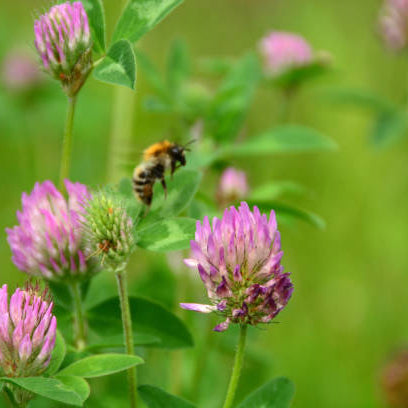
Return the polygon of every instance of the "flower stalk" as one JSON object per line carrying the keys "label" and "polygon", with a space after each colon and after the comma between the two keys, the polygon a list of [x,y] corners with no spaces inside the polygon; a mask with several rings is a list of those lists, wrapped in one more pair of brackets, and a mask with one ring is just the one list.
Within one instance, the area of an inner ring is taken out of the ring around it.
{"label": "flower stalk", "polygon": [[70,167],[72,150],[72,134],[76,103],[76,96],[68,96],[68,106],[66,120],[62,149],[60,170],[59,181],[59,186],[60,190],[64,190],[64,180],[69,178]]}
{"label": "flower stalk", "polygon": [[[134,345],[132,325],[128,294],[126,268],[120,268],[115,271],[120,301],[124,336],[124,342],[127,355],[134,355]],[[137,377],[136,368],[133,367],[127,370],[128,376],[128,380],[130,404],[130,408],[135,408],[137,405]]]}
{"label": "flower stalk", "polygon": [[87,330],[81,294],[80,282],[76,281],[71,284],[71,292],[74,303],[74,308],[75,312],[74,319],[74,330],[75,344],[78,350],[83,350],[86,345],[86,336]]}
{"label": "flower stalk", "polygon": [[235,396],[243,364],[245,349],[247,329],[247,325],[240,325],[240,332],[239,341],[235,357],[234,364],[227,392],[226,398],[224,403],[223,408],[231,408],[234,401]]}

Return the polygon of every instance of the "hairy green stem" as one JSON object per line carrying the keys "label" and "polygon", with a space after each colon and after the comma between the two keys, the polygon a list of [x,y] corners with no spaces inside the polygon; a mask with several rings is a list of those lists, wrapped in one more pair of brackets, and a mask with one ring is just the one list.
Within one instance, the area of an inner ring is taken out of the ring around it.
{"label": "hairy green stem", "polygon": [[133,133],[134,110],[135,102],[135,93],[129,89],[122,87],[115,87],[113,97],[111,133],[108,152],[107,175],[107,182],[117,182],[122,176],[129,176],[123,170],[123,155],[129,152],[130,150]]}
{"label": "hairy green stem", "polygon": [[73,97],[68,97],[68,106],[66,120],[63,142],[61,160],[59,182],[59,187],[62,191],[64,188],[64,180],[69,177],[70,165],[71,161],[72,143],[72,133],[73,125],[76,103],[76,96],[71,96]]}
{"label": "hairy green stem", "polygon": [[9,406],[12,408],[25,408],[26,404],[24,406],[22,405],[17,403],[15,399],[12,391],[6,386],[4,386],[3,391],[4,398]]}
{"label": "hairy green stem", "polygon": [[[134,345],[132,325],[127,286],[127,275],[125,269],[120,269],[115,272],[117,282],[121,309],[123,327],[126,353],[129,355],[134,355]],[[137,381],[136,368],[134,367],[128,369],[128,376],[130,404],[130,408],[135,408],[137,404]]]}
{"label": "hairy green stem", "polygon": [[237,387],[243,364],[244,355],[246,339],[247,329],[247,325],[242,325],[240,329],[240,334],[238,346],[236,351],[234,364],[230,380],[226,397],[223,408],[231,408],[234,400]]}
{"label": "hairy green stem", "polygon": [[74,304],[75,315],[74,316],[74,332],[75,344],[78,349],[81,350],[86,346],[86,325],[81,294],[81,288],[79,282],[73,282],[71,285],[71,291]]}

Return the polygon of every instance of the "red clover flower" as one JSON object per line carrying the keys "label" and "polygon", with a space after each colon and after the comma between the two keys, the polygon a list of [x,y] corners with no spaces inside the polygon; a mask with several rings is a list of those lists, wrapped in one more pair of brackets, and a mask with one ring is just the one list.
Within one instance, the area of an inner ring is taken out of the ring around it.
{"label": "red clover flower", "polygon": [[266,71],[269,75],[274,76],[281,74],[287,70],[290,69],[307,65],[312,64],[313,56],[312,49],[308,42],[303,37],[291,33],[275,31],[277,32],[272,32],[261,40],[260,50],[263,57]]}
{"label": "red clover flower", "polygon": [[51,181],[46,181],[41,184],[37,182],[31,194],[22,193],[22,211],[16,212],[19,225],[7,230],[8,239],[13,255],[12,259],[17,268],[33,276],[40,276],[53,281],[81,280],[87,278],[97,271],[93,259],[87,259],[84,250],[82,222],[84,213],[83,203],[91,197],[86,186],[79,183],[72,183],[66,179],[65,184],[68,195],[68,200],[59,192]]}
{"label": "red clover flower", "polygon": [[64,90],[70,97],[75,96],[84,83],[93,66],[92,59],[92,41],[88,19],[86,12],[81,2],[77,1],[72,3],[68,2],[51,7],[48,13],[41,16],[34,22],[35,44],[36,48],[41,58],[44,70],[56,79],[61,81]]}
{"label": "red clover flower", "polygon": [[47,291],[40,293],[39,288],[27,285],[25,289],[17,288],[8,303],[7,285],[3,285],[0,291],[0,369],[7,377],[22,377],[37,376],[43,373],[49,364],[55,343],[57,322],[56,318],[52,313],[53,304],[47,297]]}
{"label": "red clover flower", "polygon": [[397,51],[401,50],[408,45],[408,0],[385,0],[380,17],[380,23],[381,33],[387,46],[391,49]]}
{"label": "red clover flower", "polygon": [[195,240],[191,241],[192,258],[184,260],[187,266],[196,268],[206,288],[211,305],[188,303],[182,303],[181,308],[206,313],[217,311],[227,319],[213,329],[216,331],[225,331],[231,323],[256,325],[260,323],[268,323],[285,307],[291,296],[293,290],[293,286],[288,273],[283,273],[283,267],[280,263],[282,256],[280,237],[274,212],[272,210],[268,221],[267,215],[260,213],[259,209],[255,206],[252,212],[248,206],[244,201],[238,209],[233,206],[225,210],[222,219],[214,218],[211,226],[208,217],[204,217],[203,223],[197,222]]}

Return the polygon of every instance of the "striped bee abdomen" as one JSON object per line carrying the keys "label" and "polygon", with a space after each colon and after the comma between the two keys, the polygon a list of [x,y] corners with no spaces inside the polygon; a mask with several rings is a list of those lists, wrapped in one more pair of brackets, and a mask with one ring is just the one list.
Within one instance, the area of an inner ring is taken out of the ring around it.
{"label": "striped bee abdomen", "polygon": [[153,188],[154,184],[157,179],[161,180],[164,178],[164,174],[165,168],[160,162],[149,161],[144,163],[143,163],[134,170],[133,177],[133,185],[134,191],[137,197],[145,204],[149,206],[151,204],[153,196]]}

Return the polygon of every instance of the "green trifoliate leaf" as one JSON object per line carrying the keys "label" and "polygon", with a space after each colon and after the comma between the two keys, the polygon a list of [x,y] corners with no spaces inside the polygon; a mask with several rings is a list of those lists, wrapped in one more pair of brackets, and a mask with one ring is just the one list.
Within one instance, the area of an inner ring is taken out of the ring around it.
{"label": "green trifoliate leaf", "polygon": [[287,204],[271,200],[272,201],[262,200],[247,200],[248,205],[251,207],[255,205],[263,212],[269,212],[274,209],[280,222],[285,222],[289,224],[297,220],[303,221],[313,226],[323,230],[326,228],[326,222],[318,215],[310,211],[292,206]]}
{"label": "green trifoliate leaf", "polygon": [[110,47],[106,56],[95,68],[93,74],[96,79],[102,82],[128,87],[135,90],[136,76],[136,60],[133,48],[129,41],[125,40],[119,40]]}
{"label": "green trifoliate leaf", "polygon": [[[152,347],[166,348],[169,349],[191,347],[193,344],[192,336],[183,322],[176,316],[158,304],[147,299],[131,296],[129,299],[134,334],[146,335],[155,337],[160,340],[160,343],[151,344]],[[101,337],[118,335],[122,335],[122,325],[119,299],[115,297],[102,302],[88,310],[87,314],[90,327],[95,333],[100,334]]]}
{"label": "green trifoliate leaf", "polygon": [[88,357],[81,360],[77,361],[60,371],[58,375],[69,375],[78,376],[86,378],[100,377],[122,371],[140,364],[144,363],[143,359],[137,356],[122,354],[102,354]]}
{"label": "green trifoliate leaf", "polygon": [[168,58],[167,65],[167,83],[170,93],[175,94],[173,93],[179,94],[182,83],[188,78],[190,73],[189,58],[186,45],[184,41],[180,40],[176,40],[172,45]]}
{"label": "green trifoliate leaf", "polygon": [[170,394],[160,389],[160,388],[148,385],[143,385],[138,387],[138,390],[142,399],[149,408],[195,408],[196,406],[189,402],[185,400]]}
{"label": "green trifoliate leaf", "polygon": [[182,3],[183,0],[130,0],[119,20],[113,35],[113,41],[117,41],[122,39],[126,39],[132,42],[135,42],[140,39],[143,35],[149,31],[163,19],[169,13],[177,6]]}
{"label": "green trifoliate leaf", "polygon": [[218,153],[220,157],[236,157],[255,156],[279,153],[299,153],[325,151],[332,151],[337,149],[336,143],[316,130],[307,127],[296,125],[281,125],[260,135],[249,139],[242,143],[223,147]]}
{"label": "green trifoliate leaf", "polygon": [[106,36],[105,15],[103,5],[101,0],[81,0],[87,14],[94,44],[94,48],[97,53],[104,52],[106,47]]}
{"label": "green trifoliate leaf", "polygon": [[261,73],[258,60],[255,55],[249,54],[242,58],[231,70],[215,96],[208,110],[207,121],[209,134],[219,142],[223,143],[231,140],[236,137],[244,121],[251,103],[257,85],[261,77]]}
{"label": "green trifoliate leaf", "polygon": [[63,337],[59,331],[57,330],[56,336],[56,340],[54,349],[52,353],[51,360],[44,374],[49,375],[51,376],[57,372],[63,361],[65,357],[66,353],[66,346],[65,341]]}
{"label": "green trifoliate leaf", "polygon": [[14,378],[4,377],[0,379],[5,382],[11,383],[24,389],[25,390],[52,400],[58,401],[67,404],[81,407],[84,401],[83,397],[79,394],[76,391],[71,385],[64,383],[56,378],[36,377],[30,377]]}
{"label": "green trifoliate leaf", "polygon": [[248,396],[237,408],[286,408],[290,407],[294,392],[294,386],[292,382],[285,378],[278,378],[267,383]]}
{"label": "green trifoliate leaf", "polygon": [[196,170],[184,169],[176,172],[172,178],[167,176],[166,178],[167,188],[167,198],[163,188],[159,182],[156,181],[153,192],[153,201],[148,214],[141,222],[138,227],[140,229],[145,228],[147,225],[162,219],[167,219],[178,215],[188,207],[197,191],[201,180],[201,173]]}
{"label": "green trifoliate leaf", "polygon": [[303,195],[306,191],[305,187],[294,182],[290,181],[275,181],[277,182],[268,183],[260,186],[251,190],[249,197],[249,199],[254,201],[261,200],[259,201],[268,200],[273,200],[287,195],[296,196]]}
{"label": "green trifoliate leaf", "polygon": [[196,226],[196,220],[189,218],[173,218],[171,219],[166,219],[153,223],[142,229],[137,231],[137,245],[142,248],[153,251],[166,252],[176,251],[189,248],[190,246],[190,242],[194,237]]}
{"label": "green trifoliate leaf", "polygon": [[90,387],[88,383],[84,378],[75,376],[67,375],[57,375],[56,378],[60,381],[66,386],[75,391],[80,397],[83,401],[87,400],[90,394]]}
{"label": "green trifoliate leaf", "polygon": [[397,142],[407,135],[408,127],[408,115],[405,111],[399,110],[394,110],[392,111],[385,111],[378,114],[374,121],[373,129],[371,135],[371,143],[378,148],[385,148]]}

